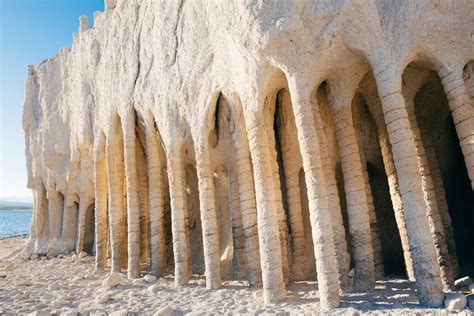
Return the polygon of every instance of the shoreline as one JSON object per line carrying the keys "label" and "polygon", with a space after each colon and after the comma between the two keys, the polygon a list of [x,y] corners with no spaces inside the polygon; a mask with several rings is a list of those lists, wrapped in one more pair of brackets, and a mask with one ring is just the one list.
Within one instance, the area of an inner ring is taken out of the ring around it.
{"label": "shoreline", "polygon": [[31,211],[32,213],[33,209],[34,208],[25,207],[0,207],[0,211]]}
{"label": "shoreline", "polygon": [[15,238],[26,238],[30,236],[29,232],[24,234],[19,234],[15,235],[5,236],[0,237],[0,240],[12,239]]}

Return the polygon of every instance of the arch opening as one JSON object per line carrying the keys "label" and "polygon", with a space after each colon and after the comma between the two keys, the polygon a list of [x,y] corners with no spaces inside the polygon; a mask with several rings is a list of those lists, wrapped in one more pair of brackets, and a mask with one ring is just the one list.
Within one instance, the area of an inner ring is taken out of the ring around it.
{"label": "arch opening", "polygon": [[135,110],[135,126],[136,144],[135,149],[138,184],[138,192],[140,216],[140,260],[141,264],[148,268],[150,257],[149,213],[148,204],[148,159],[146,150],[145,125],[143,117]]}
{"label": "arch opening", "polygon": [[188,230],[187,238],[190,245],[192,272],[198,274],[205,274],[205,269],[203,249],[202,228],[200,214],[200,208],[197,173],[195,166],[191,164],[185,166],[186,196],[186,209],[187,213],[186,222],[186,226]]}
{"label": "arch opening", "polygon": [[[474,224],[474,196],[456,129],[445,93],[439,76],[434,72],[424,69],[406,69],[413,72],[412,77],[424,70],[426,79],[417,91],[413,101],[415,110],[416,121],[420,130],[421,142],[424,149],[436,196],[437,204],[443,223],[444,233],[448,250],[450,256],[457,256],[461,275],[474,275],[474,254],[472,250],[472,240],[474,240],[474,232],[471,228]],[[451,270],[456,274],[456,266],[451,266]],[[456,264],[451,258],[451,265]],[[454,240],[450,239],[453,233]],[[469,94],[469,87],[467,83],[467,88]]]}
{"label": "arch opening", "polygon": [[[396,212],[393,201],[396,190],[390,182],[387,173],[388,167],[387,162],[392,161],[391,150],[388,141],[384,141],[384,137],[388,140],[381,104],[377,91],[375,80],[370,72],[360,82],[352,101],[352,115],[362,162],[366,178],[366,185],[369,207],[369,215],[371,223],[372,241],[377,278],[382,274],[400,277],[406,277],[406,266],[400,231],[396,218]],[[377,250],[382,256],[377,257]]]}
{"label": "arch opening", "polygon": [[236,170],[236,166],[234,153],[238,148],[235,142],[237,136],[236,132],[235,109],[230,108],[233,106],[221,92],[217,99],[213,119],[213,125],[209,137],[209,142],[211,146],[211,166],[214,173],[213,181],[215,190],[215,203],[218,226],[221,266],[221,275],[223,279],[236,279],[245,277],[245,265],[246,261],[245,252],[245,243],[243,229],[242,216],[240,208],[240,202],[239,175]]}
{"label": "arch opening", "polygon": [[311,226],[309,218],[309,206],[306,185],[304,175],[302,157],[300,151],[297,131],[290,94],[287,87],[277,91],[272,100],[270,110],[271,125],[273,129],[273,135],[269,135],[269,143],[274,145],[274,177],[280,192],[288,238],[285,242],[287,246],[287,253],[281,254],[288,257],[289,279],[293,281],[306,280],[316,280],[316,263],[312,238]]}
{"label": "arch opening", "polygon": [[96,205],[92,204],[87,208],[85,216],[84,240],[84,248],[83,246],[84,251],[90,254],[94,255],[95,253],[95,206]]}

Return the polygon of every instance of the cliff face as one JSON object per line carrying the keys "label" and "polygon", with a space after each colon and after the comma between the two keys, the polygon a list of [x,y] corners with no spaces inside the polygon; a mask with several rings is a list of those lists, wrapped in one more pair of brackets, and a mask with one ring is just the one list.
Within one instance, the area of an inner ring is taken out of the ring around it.
{"label": "cliff face", "polygon": [[[375,150],[383,152],[377,158],[390,182],[389,204],[395,209],[405,261],[414,269],[424,302],[438,304],[439,285],[439,260],[444,248],[430,238],[443,226],[428,202],[426,173],[419,157],[425,155],[415,143],[417,124],[409,120],[408,89],[428,82],[404,69],[423,69],[423,79],[438,74],[446,92],[464,157],[470,157],[474,129],[472,101],[464,91],[472,91],[472,61],[474,54],[474,4],[469,1],[328,1],[147,1],[131,0],[118,2],[108,1],[106,11],[96,14],[91,28],[83,17],[71,48],[63,47],[58,55],[28,68],[23,123],[25,137],[29,187],[34,191],[35,209],[27,254],[91,249],[96,253],[99,266],[107,265],[107,247],[111,247],[112,269],[128,268],[130,278],[136,276],[137,262],[151,260],[151,268],[157,275],[173,265],[178,285],[187,281],[192,270],[206,273],[209,288],[219,287],[221,277],[244,275],[258,284],[262,278],[267,300],[280,299],[285,280],[307,276],[300,271],[317,271],[297,265],[326,261],[317,267],[323,306],[337,306],[338,286],[345,287],[349,262],[343,222],[340,204],[346,199],[350,236],[361,234],[365,249],[356,242],[352,246],[356,262],[356,281],[367,279],[370,284],[359,284],[361,289],[373,286],[375,262],[383,260],[376,246],[379,241],[368,177],[359,184],[369,193],[356,197],[360,189],[347,178],[336,180],[335,169],[338,162],[346,176],[343,142],[354,135],[339,131],[338,115],[352,101],[356,91],[376,107],[371,110],[378,132],[380,147],[364,149],[355,139],[349,142],[358,148],[350,163]],[[305,128],[305,104],[321,104],[314,116],[316,139]],[[313,258],[299,258],[296,249],[306,249],[298,240],[312,237],[314,241]],[[287,107],[279,122],[287,124],[286,136],[275,134],[278,103]],[[292,205],[291,186],[281,182],[300,184],[298,195],[308,195]],[[393,125],[389,112],[395,109],[405,111]],[[356,169],[367,175],[367,158],[363,158]],[[472,157],[465,162],[472,182],[474,171]],[[337,182],[346,188],[348,197],[337,195]],[[409,252],[428,240],[428,250]],[[366,206],[358,209],[350,208],[354,199]],[[329,96],[324,102],[319,96],[322,86]],[[422,221],[405,225],[403,217]],[[464,105],[463,112],[456,117],[454,110]],[[332,172],[311,172],[325,167]],[[422,266],[434,260],[433,268]],[[459,93],[459,83],[467,87]],[[461,95],[464,101],[452,101]],[[278,92],[285,89],[287,97]],[[417,226],[425,235],[416,232]]]}

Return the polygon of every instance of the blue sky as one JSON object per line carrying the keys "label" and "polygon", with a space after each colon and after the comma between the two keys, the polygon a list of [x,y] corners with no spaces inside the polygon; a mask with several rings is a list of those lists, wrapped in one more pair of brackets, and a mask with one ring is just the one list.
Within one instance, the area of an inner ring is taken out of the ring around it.
{"label": "blue sky", "polygon": [[0,199],[15,197],[31,197],[31,191],[26,188],[26,169],[24,153],[24,138],[21,121],[24,96],[24,82],[28,64],[37,64],[58,52],[60,47],[66,44],[70,46],[72,41],[72,33],[78,30],[79,22],[79,16],[85,14],[89,16],[89,22],[93,21],[93,12],[97,10],[103,11],[103,0],[0,0]]}

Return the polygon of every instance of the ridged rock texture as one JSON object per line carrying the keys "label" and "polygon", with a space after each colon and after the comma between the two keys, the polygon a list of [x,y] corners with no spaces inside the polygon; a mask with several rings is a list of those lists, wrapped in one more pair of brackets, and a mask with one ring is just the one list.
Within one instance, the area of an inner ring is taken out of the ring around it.
{"label": "ridged rock texture", "polygon": [[28,185],[33,191],[35,205],[29,242],[23,255],[86,251],[96,256],[96,268],[127,273],[129,278],[137,278],[143,268],[160,277],[173,272],[176,286],[185,285],[194,273],[205,274],[207,289],[218,289],[226,279],[247,279],[252,286],[262,287],[266,303],[284,299],[289,281],[317,279],[321,308],[338,308],[341,292],[370,291],[386,273],[415,280],[421,305],[442,306],[445,291],[451,289],[454,280],[474,259],[467,240],[473,240],[474,172],[474,1],[213,1],[106,0],[104,12],[95,12],[93,25],[82,15],[72,47],[63,47],[58,55],[28,68],[23,123],[26,139]]}

